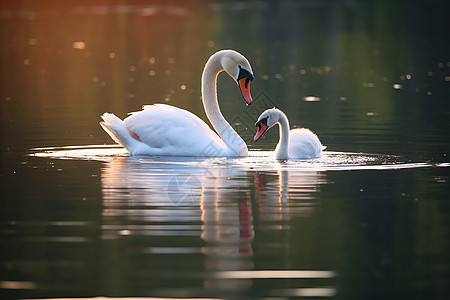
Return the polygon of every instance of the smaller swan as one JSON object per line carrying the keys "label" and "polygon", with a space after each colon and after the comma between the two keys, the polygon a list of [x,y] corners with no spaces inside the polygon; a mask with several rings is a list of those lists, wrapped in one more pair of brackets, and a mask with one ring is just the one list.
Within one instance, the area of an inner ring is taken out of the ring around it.
{"label": "smaller swan", "polygon": [[272,109],[268,109],[262,113],[255,124],[258,128],[253,141],[257,141],[263,134],[266,130],[278,123],[280,126],[280,139],[275,151],[276,159],[302,159],[317,158],[321,157],[322,151],[327,147],[322,145],[316,134],[305,128],[289,130],[289,121],[285,114],[279,109],[274,108]]}

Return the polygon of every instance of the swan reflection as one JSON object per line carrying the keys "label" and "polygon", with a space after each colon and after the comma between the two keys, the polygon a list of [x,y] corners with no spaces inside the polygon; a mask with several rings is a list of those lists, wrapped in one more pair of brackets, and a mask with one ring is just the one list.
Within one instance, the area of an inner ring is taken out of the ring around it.
{"label": "swan reflection", "polygon": [[[184,254],[201,253],[206,255],[204,262],[207,273],[215,274],[219,272],[254,269],[253,257],[255,232],[288,230],[290,218],[307,216],[314,212],[319,203],[314,193],[326,182],[326,173],[313,171],[290,171],[275,166],[269,171],[254,171],[245,168],[245,164],[236,164],[228,165],[227,160],[218,159],[152,158],[118,157],[104,164],[101,178],[103,197],[103,220],[102,235],[103,239],[116,239],[126,236],[130,236],[179,237],[179,243],[169,245],[158,243],[146,249],[146,253],[169,254]],[[252,284],[250,280],[228,278],[224,279],[219,276],[205,276],[204,285],[213,288],[238,290],[247,288]],[[265,251],[277,246],[278,251],[284,251],[287,247],[273,242],[265,244],[261,242],[256,246]]]}
{"label": "swan reflection", "polygon": [[[227,226],[234,226],[243,222],[244,215],[248,221],[252,214],[252,199],[254,199],[255,210],[261,223],[270,223],[289,220],[292,216],[307,216],[319,205],[314,193],[327,181],[325,173],[317,171],[292,171],[285,169],[266,171],[252,171],[236,164],[230,167],[222,163],[221,159],[215,159],[155,158],[118,157],[104,164],[101,177],[104,210],[103,214],[104,218],[124,217],[128,220],[156,222],[168,221],[178,223],[186,221],[200,221],[203,225],[202,238],[207,241],[218,239],[221,235],[220,231]],[[209,224],[214,233],[209,233]]]}

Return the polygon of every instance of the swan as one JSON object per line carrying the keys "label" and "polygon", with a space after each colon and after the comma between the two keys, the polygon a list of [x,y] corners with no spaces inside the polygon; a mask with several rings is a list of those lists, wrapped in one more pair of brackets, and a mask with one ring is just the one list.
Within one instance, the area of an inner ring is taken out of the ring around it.
{"label": "swan", "polygon": [[216,88],[217,77],[220,72],[224,71],[236,81],[247,105],[253,102],[250,92],[250,83],[254,78],[251,66],[244,56],[233,50],[222,50],[213,54],[206,63],[203,71],[201,88],[203,104],[207,117],[215,130],[215,132],[201,119],[194,114],[186,110],[169,105],[163,104],[145,105],[141,111],[133,112],[123,121],[111,113],[104,113],[101,117],[104,121],[99,123],[107,133],[118,143],[124,146],[131,155],[180,156],[233,157],[248,156],[248,150],[244,141],[223,117],[218,104]]}
{"label": "swan", "polygon": [[258,128],[253,141],[257,141],[263,134],[266,130],[278,123],[280,126],[280,137],[279,142],[275,150],[275,155],[276,159],[302,159],[317,158],[321,157],[322,151],[327,147],[322,145],[318,137],[308,129],[303,128],[290,130],[288,118],[281,110],[274,108],[268,109],[262,113],[255,124]]}

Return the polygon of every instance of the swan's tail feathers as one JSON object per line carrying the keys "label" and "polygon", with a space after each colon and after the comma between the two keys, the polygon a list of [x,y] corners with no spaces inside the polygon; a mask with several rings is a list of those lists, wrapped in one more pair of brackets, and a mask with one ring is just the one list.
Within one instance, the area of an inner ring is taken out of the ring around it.
{"label": "swan's tail feathers", "polygon": [[100,124],[104,130],[108,133],[113,140],[127,148],[130,153],[132,152],[132,147],[136,140],[131,136],[129,132],[124,125],[123,121],[113,114],[109,113],[105,113],[100,117],[104,120]]}
{"label": "swan's tail feathers", "polygon": [[323,150],[324,150],[328,147],[323,145],[322,145],[321,148]]}

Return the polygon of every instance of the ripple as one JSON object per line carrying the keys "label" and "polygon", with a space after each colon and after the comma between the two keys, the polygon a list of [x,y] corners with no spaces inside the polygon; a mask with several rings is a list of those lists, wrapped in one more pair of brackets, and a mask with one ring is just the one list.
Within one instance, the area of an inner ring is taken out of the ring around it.
{"label": "ripple", "polygon": [[70,146],[56,147],[34,148],[30,150],[30,156],[43,157],[47,158],[60,159],[88,160],[104,161],[105,162],[109,161],[116,157],[121,156],[127,156],[128,154],[125,148],[124,148],[119,145],[87,145],[83,146]]}
{"label": "ripple", "polygon": [[[399,156],[395,155],[364,153],[341,152],[331,151],[324,151],[322,157],[317,159],[299,160],[276,160],[272,151],[253,150],[249,152],[249,157],[239,158],[216,158],[194,157],[139,156],[129,157],[133,160],[137,160],[142,163],[148,162],[155,163],[167,163],[183,165],[187,166],[192,165],[199,165],[229,168],[234,167],[250,171],[290,170],[303,171],[323,171],[346,170],[387,170],[421,168],[432,167],[449,167],[450,163],[411,162]],[[124,148],[118,145],[88,145],[84,146],[72,146],[58,147],[36,148],[30,149],[29,156],[67,160],[86,160],[108,162],[118,157],[128,157],[128,152]]]}

